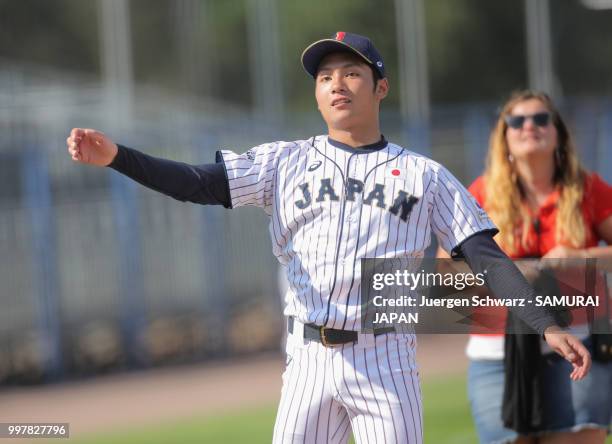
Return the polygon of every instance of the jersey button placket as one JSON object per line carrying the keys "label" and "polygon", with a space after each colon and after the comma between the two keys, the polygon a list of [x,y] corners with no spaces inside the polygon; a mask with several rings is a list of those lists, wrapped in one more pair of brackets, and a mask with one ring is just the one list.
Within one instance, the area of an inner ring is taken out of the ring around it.
{"label": "jersey button placket", "polygon": [[[347,226],[346,235],[343,241],[346,247],[344,250],[344,264],[353,267],[355,262],[356,249],[358,242],[358,236],[355,236],[355,233],[358,228],[362,196],[356,195],[354,201],[348,202],[345,211],[345,222]],[[348,177],[362,181],[363,179],[358,173],[364,154],[354,154],[349,161]]]}
{"label": "jersey button placket", "polygon": [[344,250],[344,256],[343,258],[345,262],[352,262],[352,258],[354,257],[357,240],[354,234],[357,227],[357,217],[353,214],[349,214],[345,219],[347,226],[342,240],[345,246]]}

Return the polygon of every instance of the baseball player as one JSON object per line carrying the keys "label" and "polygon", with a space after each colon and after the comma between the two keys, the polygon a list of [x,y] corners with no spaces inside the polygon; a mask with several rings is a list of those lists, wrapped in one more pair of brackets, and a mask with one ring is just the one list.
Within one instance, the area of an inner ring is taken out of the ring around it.
{"label": "baseball player", "polygon": [[[395,332],[392,326],[361,333],[360,258],[421,258],[434,233],[444,248],[454,256],[464,256],[474,272],[482,272],[492,260],[506,259],[506,266],[489,270],[488,285],[497,293],[532,297],[532,291],[520,273],[501,252],[492,238],[497,229],[457,180],[440,164],[386,140],[379,128],[379,107],[389,90],[383,59],[367,37],[338,31],[333,38],[320,40],[307,47],[302,55],[302,65],[314,80],[316,101],[329,133],[298,141],[266,143],[250,149],[242,155],[226,150],[218,151],[215,164],[192,165],[155,158],[115,143],[99,131],[74,128],[66,141],[73,161],[113,168],[146,186],[179,200],[236,208],[249,205],[261,207],[270,218],[269,232],[275,257],[286,267],[289,284],[285,313],[288,319],[287,361],[273,439],[274,443],[345,443],[351,430],[357,443],[423,443],[421,395],[415,357],[416,339],[413,334]],[[580,342],[557,327],[548,312],[516,308],[518,315],[545,337],[550,346],[574,364],[573,379],[583,378],[590,366],[590,356]]]}

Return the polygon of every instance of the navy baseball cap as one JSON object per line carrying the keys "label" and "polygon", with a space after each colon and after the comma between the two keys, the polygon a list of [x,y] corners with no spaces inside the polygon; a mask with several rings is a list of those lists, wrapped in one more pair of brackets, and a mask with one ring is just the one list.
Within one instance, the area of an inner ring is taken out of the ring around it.
{"label": "navy baseball cap", "polygon": [[321,61],[326,55],[336,52],[348,52],[353,53],[360,57],[367,63],[374,68],[381,78],[385,78],[385,71],[383,61],[381,56],[369,38],[356,34],[345,32],[337,32],[334,37],[317,41],[308,46],[303,52],[301,59],[304,69],[315,79]]}

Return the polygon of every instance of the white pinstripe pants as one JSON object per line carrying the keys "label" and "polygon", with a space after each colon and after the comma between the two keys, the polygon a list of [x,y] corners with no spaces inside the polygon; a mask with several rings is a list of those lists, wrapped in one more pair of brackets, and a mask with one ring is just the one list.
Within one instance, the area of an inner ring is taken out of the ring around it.
{"label": "white pinstripe pants", "polygon": [[409,334],[386,334],[381,336],[364,335],[358,344],[345,345],[335,348],[327,348],[318,342],[300,339],[295,335],[289,335],[287,343],[287,364],[283,377],[283,387],[274,430],[273,444],[300,443],[346,443],[351,429],[357,444],[388,443],[423,444],[422,421],[422,408],[419,378],[415,361],[416,349],[416,337]]}

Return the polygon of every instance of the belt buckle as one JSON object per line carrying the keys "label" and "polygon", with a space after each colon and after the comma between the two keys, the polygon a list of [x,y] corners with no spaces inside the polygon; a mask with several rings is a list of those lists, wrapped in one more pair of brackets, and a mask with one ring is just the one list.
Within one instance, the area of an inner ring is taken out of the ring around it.
{"label": "belt buckle", "polygon": [[322,326],[320,327],[319,328],[319,332],[320,338],[322,345],[329,348],[333,348],[338,346],[342,344],[332,344],[328,342],[327,341],[325,334],[326,327]]}

